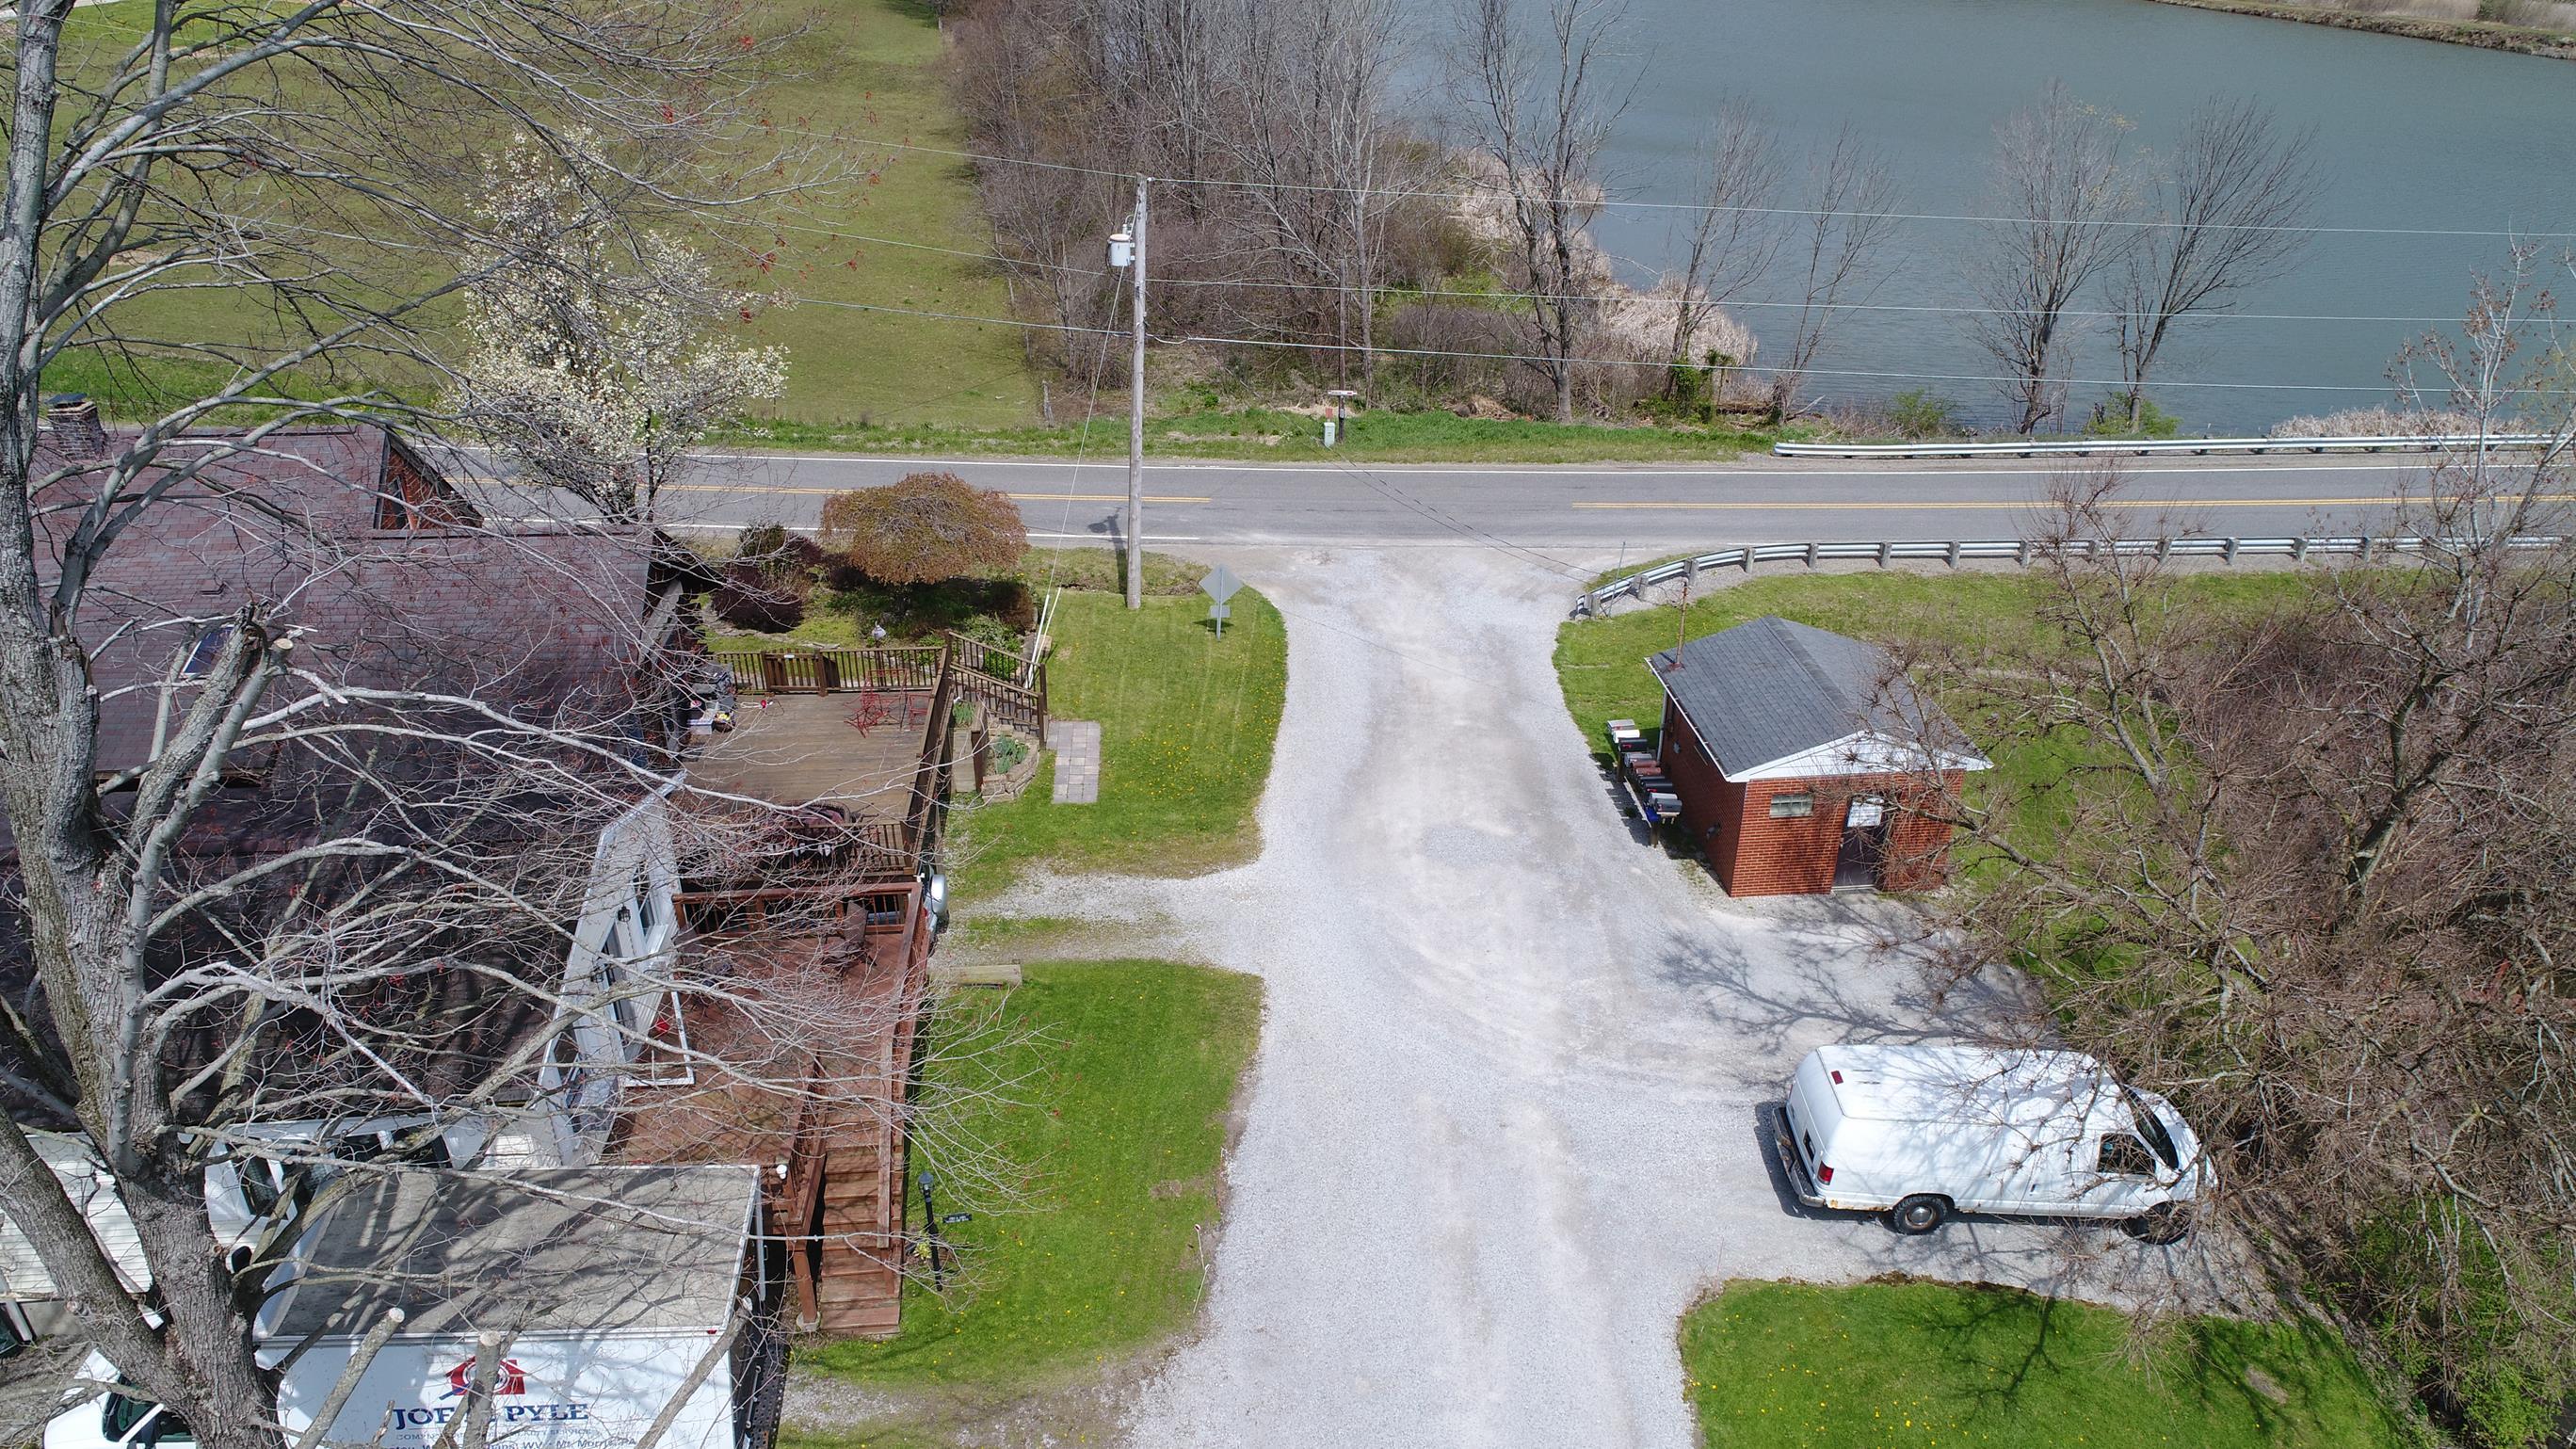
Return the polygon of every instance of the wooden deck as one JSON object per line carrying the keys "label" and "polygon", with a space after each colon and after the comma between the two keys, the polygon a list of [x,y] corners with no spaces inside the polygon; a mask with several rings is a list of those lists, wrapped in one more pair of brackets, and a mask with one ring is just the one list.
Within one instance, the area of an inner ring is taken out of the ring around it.
{"label": "wooden deck", "polygon": [[[749,1013],[701,994],[692,998],[688,1047],[699,1058],[693,1083],[630,1089],[612,1142],[611,1157],[629,1163],[751,1162],[760,1166],[773,1221],[788,1239],[799,1326],[810,1331],[884,1338],[898,1330],[903,1262],[904,1078],[926,981],[927,943],[906,930],[785,937],[774,931],[694,937],[688,948],[696,965],[755,1006]],[[802,1029],[782,1036],[779,1022],[796,1021]]]}
{"label": "wooden deck", "polygon": [[[902,819],[924,750],[933,695],[926,691],[897,695],[814,694],[761,696],[742,700],[733,730],[713,737],[689,763],[690,777],[700,788],[795,805],[824,803],[838,806],[855,817]],[[859,722],[880,710],[884,717],[862,728]]]}

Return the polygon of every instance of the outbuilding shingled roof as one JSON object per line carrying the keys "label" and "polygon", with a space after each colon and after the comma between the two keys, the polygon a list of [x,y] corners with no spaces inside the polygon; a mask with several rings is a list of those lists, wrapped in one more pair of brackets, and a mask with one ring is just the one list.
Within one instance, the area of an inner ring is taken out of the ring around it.
{"label": "outbuilding shingled roof", "polygon": [[720,1327],[732,1311],[759,1189],[759,1169],[749,1165],[540,1169],[484,1176],[401,1169],[372,1176],[330,1209],[307,1239],[307,1270],[270,1335],[271,1342],[361,1333],[395,1306],[406,1310],[406,1334],[661,1331]]}
{"label": "outbuilding shingled roof", "polygon": [[1877,646],[1775,616],[1766,616],[1654,655],[1647,662],[1726,776],[1735,779],[1774,763],[1872,733],[1904,746],[1927,745],[1978,767],[1964,733],[1895,672],[1887,652]]}

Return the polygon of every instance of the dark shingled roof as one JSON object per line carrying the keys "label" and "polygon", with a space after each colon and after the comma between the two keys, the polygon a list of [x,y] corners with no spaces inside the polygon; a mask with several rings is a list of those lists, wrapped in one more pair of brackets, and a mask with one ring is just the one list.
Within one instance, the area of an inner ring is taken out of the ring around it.
{"label": "dark shingled roof", "polygon": [[662,1331],[718,1327],[729,1318],[759,1184],[758,1167],[712,1166],[534,1169],[490,1176],[401,1169],[372,1177],[331,1207],[308,1237],[309,1267],[270,1336],[273,1341],[363,1333],[394,1306],[405,1310],[405,1334]]}
{"label": "dark shingled roof", "polygon": [[1724,772],[1732,777],[1873,729],[1901,742],[1925,742],[1952,753],[1970,751],[1964,733],[1893,673],[1889,655],[1877,646],[1772,615],[1701,638],[1652,656],[1648,663]]}

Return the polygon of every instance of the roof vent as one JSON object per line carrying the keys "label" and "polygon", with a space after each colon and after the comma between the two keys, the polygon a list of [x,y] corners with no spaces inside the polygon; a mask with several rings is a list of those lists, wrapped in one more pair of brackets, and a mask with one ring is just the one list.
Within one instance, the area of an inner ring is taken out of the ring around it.
{"label": "roof vent", "polygon": [[44,426],[58,452],[69,458],[92,459],[104,457],[108,451],[108,439],[96,402],[83,393],[56,394],[45,401]]}

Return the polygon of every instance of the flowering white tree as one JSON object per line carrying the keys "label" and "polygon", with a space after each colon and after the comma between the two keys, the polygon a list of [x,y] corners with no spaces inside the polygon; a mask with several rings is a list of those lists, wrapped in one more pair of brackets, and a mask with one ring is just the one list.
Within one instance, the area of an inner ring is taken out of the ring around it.
{"label": "flowering white tree", "polygon": [[719,284],[705,258],[680,242],[629,226],[603,185],[615,172],[588,164],[567,165],[523,137],[487,165],[482,201],[496,262],[469,291],[468,342],[451,403],[458,416],[526,474],[577,493],[615,521],[645,521],[691,447],[750,400],[777,397],[786,382],[784,350],[723,335],[772,300]]}

